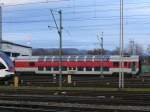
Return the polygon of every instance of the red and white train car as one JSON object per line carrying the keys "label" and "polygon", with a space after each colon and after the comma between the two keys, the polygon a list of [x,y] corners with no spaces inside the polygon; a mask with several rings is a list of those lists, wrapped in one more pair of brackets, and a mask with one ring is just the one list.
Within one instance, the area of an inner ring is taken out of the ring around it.
{"label": "red and white train car", "polygon": [[[102,71],[103,75],[109,75],[118,74],[121,69],[123,70],[125,74],[129,74],[134,75],[139,73],[140,69],[140,61],[139,56],[124,56],[123,59],[124,64],[123,68],[120,68],[119,64],[120,58],[121,57],[117,55],[115,56],[107,56],[89,55],[86,56],[80,55],[73,56],[62,56],[62,74],[66,74],[83,75],[100,75]],[[59,60],[60,60],[59,56],[22,56],[15,59],[15,65],[16,73],[25,74],[59,74]]]}

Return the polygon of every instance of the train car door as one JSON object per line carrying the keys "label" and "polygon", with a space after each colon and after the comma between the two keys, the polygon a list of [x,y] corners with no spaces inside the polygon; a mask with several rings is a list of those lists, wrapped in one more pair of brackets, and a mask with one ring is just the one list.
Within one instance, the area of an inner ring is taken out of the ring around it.
{"label": "train car door", "polygon": [[136,63],[134,62],[132,62],[131,67],[132,72],[136,72]]}

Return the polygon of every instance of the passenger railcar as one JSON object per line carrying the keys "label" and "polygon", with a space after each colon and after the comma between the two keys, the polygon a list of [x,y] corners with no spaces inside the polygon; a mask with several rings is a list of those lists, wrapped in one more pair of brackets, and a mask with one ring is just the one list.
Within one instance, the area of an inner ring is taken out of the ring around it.
{"label": "passenger railcar", "polygon": [[[80,55],[76,56],[72,55],[73,56],[62,56],[62,74],[84,75],[100,75],[101,73],[104,75],[109,75],[118,74],[121,69],[122,69],[125,74],[129,74],[134,75],[138,74],[140,70],[140,61],[139,56],[124,56],[123,59],[123,68],[120,68],[119,64],[120,60],[120,56],[116,55],[117,56],[108,56],[90,55],[84,56]],[[22,56],[15,59],[15,65],[16,73],[22,73],[42,74],[59,74],[59,60],[60,60],[59,56]]]}

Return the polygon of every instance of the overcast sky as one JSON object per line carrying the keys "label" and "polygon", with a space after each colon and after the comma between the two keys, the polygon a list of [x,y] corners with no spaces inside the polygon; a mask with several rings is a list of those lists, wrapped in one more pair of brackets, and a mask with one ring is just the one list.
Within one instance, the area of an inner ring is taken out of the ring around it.
{"label": "overcast sky", "polygon": [[[99,47],[97,35],[101,36],[101,32],[104,32],[104,48],[109,49],[114,49],[119,46],[119,0],[0,0],[3,4],[3,39],[15,42],[17,43],[31,46],[35,48],[37,47],[44,48],[58,48],[58,41],[59,37],[56,29],[48,29],[48,25],[55,26],[49,9],[53,9],[57,22],[59,18],[57,11],[61,9],[63,13],[63,47],[71,48],[90,49]],[[150,26],[150,2],[147,0],[124,0],[124,11],[125,9],[124,15],[125,19],[124,23],[125,25],[124,29],[125,45],[131,40],[135,40],[137,43],[142,44],[145,48],[150,42],[150,30],[149,32]]]}

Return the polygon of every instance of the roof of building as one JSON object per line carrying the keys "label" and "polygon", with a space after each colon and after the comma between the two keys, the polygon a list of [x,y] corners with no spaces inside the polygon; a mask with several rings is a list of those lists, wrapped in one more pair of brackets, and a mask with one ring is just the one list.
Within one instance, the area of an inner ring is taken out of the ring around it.
{"label": "roof of building", "polygon": [[31,47],[19,44],[14,43],[9,41],[3,40],[2,39],[2,43],[7,44],[9,44],[22,47],[29,48],[33,48]]}

